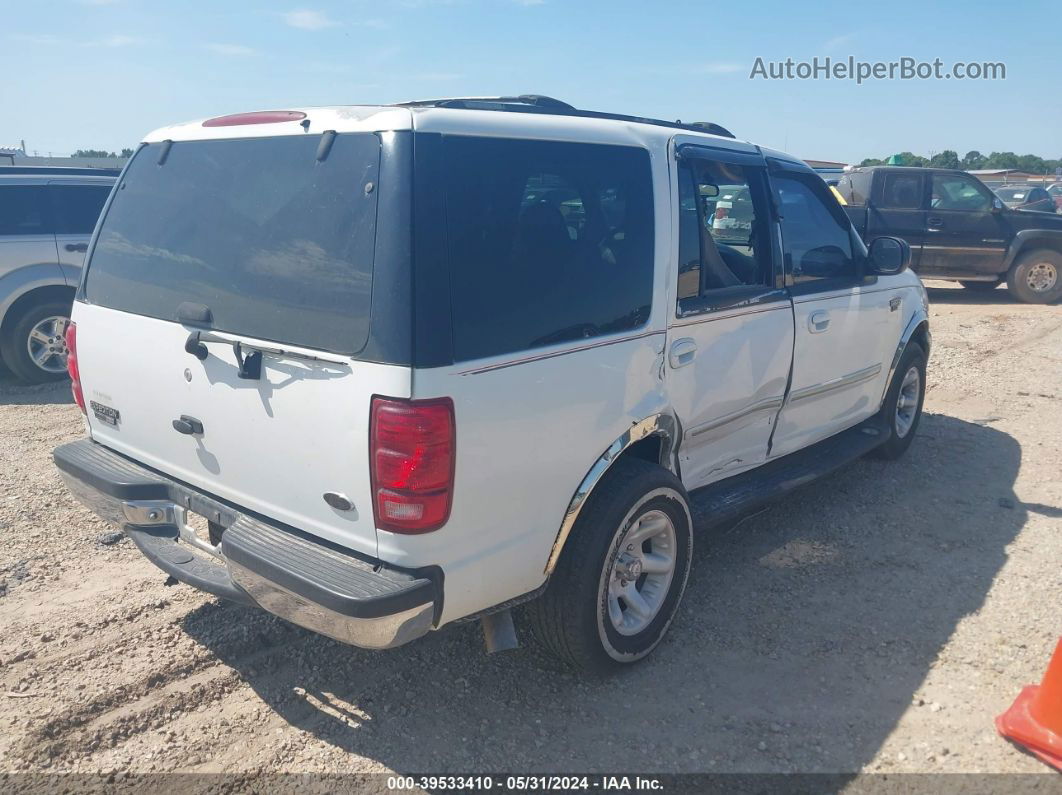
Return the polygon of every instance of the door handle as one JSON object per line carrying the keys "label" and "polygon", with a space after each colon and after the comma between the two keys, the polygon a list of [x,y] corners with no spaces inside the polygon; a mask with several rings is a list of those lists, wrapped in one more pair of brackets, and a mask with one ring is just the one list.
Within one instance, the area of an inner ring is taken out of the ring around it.
{"label": "door handle", "polygon": [[944,226],[944,219],[940,217],[934,217],[928,217],[927,222],[929,227],[935,227],[939,228]]}
{"label": "door handle", "polygon": [[201,421],[193,417],[186,415],[181,415],[179,419],[172,421],[172,427],[178,432],[187,435],[201,435],[204,431],[204,427]]}
{"label": "door handle", "polygon": [[73,252],[87,252],[87,243],[67,243],[64,247],[66,251]]}
{"label": "door handle", "polygon": [[810,333],[821,333],[826,331],[830,323],[828,312],[820,310],[811,314],[808,319],[808,326]]}
{"label": "door handle", "polygon": [[670,348],[669,357],[669,362],[672,368],[676,369],[687,365],[691,363],[695,357],[697,350],[696,342],[691,338],[684,338],[675,341]]}

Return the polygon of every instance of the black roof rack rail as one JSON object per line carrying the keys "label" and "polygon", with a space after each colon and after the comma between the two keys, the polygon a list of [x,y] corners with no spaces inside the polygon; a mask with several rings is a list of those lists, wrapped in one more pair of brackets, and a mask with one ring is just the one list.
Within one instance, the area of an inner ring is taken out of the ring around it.
{"label": "black roof rack rail", "polygon": [[121,172],[120,168],[69,167],[65,166],[33,166],[0,164],[0,175],[82,176],[117,177]]}
{"label": "black roof rack rail", "polygon": [[579,109],[558,99],[542,95],[520,95],[516,96],[448,98],[423,100],[399,103],[397,107],[428,107],[534,113],[614,120],[639,123],[697,132],[703,132],[723,137],[736,138],[731,132],[721,125],[711,122],[700,122],[684,123],[680,121],[671,122],[654,118],[585,110]]}

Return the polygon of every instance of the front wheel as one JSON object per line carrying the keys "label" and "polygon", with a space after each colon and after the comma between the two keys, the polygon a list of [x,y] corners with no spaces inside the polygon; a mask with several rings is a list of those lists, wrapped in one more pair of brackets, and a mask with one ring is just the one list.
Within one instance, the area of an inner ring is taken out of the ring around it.
{"label": "front wheel", "polygon": [[1021,255],[1016,261],[1007,274],[1007,284],[1010,293],[1023,302],[1046,304],[1062,298],[1062,254],[1049,249],[1042,249]]}
{"label": "front wheel", "polygon": [[692,552],[692,522],[685,491],[677,477],[658,465],[634,458],[619,460],[592,493],[570,535],[544,595],[527,606],[535,637],[552,653],[575,668],[601,673],[644,659],[660,642],[674,618],[687,582]]}
{"label": "front wheel", "polygon": [[889,426],[889,439],[873,451],[876,457],[892,460],[901,457],[912,442],[922,414],[926,382],[926,353],[919,344],[912,342],[907,345],[895,371],[879,415]]}
{"label": "front wheel", "polygon": [[71,306],[69,302],[49,302],[31,307],[22,313],[5,331],[0,340],[0,351],[5,362],[15,376],[25,382],[33,384],[61,380],[67,377],[65,333],[69,320]]}

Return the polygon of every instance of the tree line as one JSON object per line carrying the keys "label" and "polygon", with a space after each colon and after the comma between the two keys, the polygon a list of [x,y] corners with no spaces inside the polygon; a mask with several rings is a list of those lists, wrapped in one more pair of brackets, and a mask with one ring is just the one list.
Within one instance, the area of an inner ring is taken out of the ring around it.
{"label": "tree line", "polygon": [[87,149],[87,150],[80,149],[71,155],[71,157],[78,158],[130,158],[133,154],[133,149],[129,148],[124,148],[118,154],[104,150]]}
{"label": "tree line", "polygon": [[[1045,159],[1033,154],[1019,155],[1012,152],[995,152],[985,155],[976,150],[969,151],[961,159],[954,150],[944,150],[928,158],[908,152],[903,152],[896,156],[904,166],[928,167],[969,170],[992,169],[1014,169],[1033,174],[1054,174],[1056,169],[1062,166],[1062,158],[1054,159]],[[860,165],[864,166],[885,165],[889,159],[865,158]]]}

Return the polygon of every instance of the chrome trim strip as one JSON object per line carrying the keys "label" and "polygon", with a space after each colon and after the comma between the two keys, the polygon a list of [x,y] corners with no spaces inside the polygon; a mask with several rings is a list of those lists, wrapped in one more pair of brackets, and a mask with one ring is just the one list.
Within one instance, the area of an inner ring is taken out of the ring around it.
{"label": "chrome trim strip", "polygon": [[879,363],[838,378],[791,392],[789,398],[789,404],[821,395],[826,393],[856,385],[872,378],[882,371],[882,367]]}
{"label": "chrome trim strip", "polygon": [[879,292],[900,291],[909,285],[904,285],[880,287],[873,289],[866,289],[860,285],[856,285],[851,287],[817,293],[811,293],[797,296],[793,298],[794,304],[800,304],[814,301],[845,297],[857,291],[862,295],[866,295]]}
{"label": "chrome trim strip", "polygon": [[922,244],[923,250],[927,249],[940,250],[953,250],[970,251],[986,253],[995,253],[1005,250],[1004,246],[991,245],[979,246],[962,246],[934,245]]}
{"label": "chrome trim strip", "polygon": [[457,376],[473,375],[553,358],[592,349],[666,334],[666,330],[656,330],[614,339],[606,339],[602,341],[557,351],[550,352],[522,357],[458,372]]}
{"label": "chrome trim strip", "polygon": [[791,309],[791,305],[788,300],[774,302],[770,305],[753,308],[743,307],[738,307],[731,309],[714,310],[706,316],[704,312],[679,317],[671,324],[671,328],[691,326],[714,321],[766,312]]}
{"label": "chrome trim strip", "polygon": [[650,436],[658,435],[662,437],[660,464],[674,472],[673,454],[678,428],[677,420],[669,414],[657,414],[635,423],[609,446],[593,465],[577,488],[565,512],[560,528],[544,570],[547,577],[555,569],[564,545],[587,499],[594,488],[621,453],[632,444]]}
{"label": "chrome trim strip", "polygon": [[401,612],[376,618],[357,618],[342,615],[293,593],[256,573],[231,561],[227,561],[230,577],[262,608],[290,622],[348,644],[369,649],[387,649],[405,644],[427,633],[432,628],[434,604],[430,602]]}
{"label": "chrome trim strip", "polygon": [[773,397],[756,402],[729,414],[707,422],[688,431],[686,435],[691,438],[701,435],[707,432],[735,422],[753,414],[780,409],[783,403],[783,397]]}

